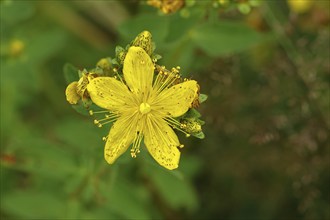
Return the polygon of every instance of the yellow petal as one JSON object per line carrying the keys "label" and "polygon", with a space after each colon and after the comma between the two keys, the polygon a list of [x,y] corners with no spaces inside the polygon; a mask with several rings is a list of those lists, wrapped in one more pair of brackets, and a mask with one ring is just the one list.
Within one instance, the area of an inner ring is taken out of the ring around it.
{"label": "yellow petal", "polygon": [[77,93],[77,87],[78,83],[79,82],[75,81],[71,83],[67,86],[67,87],[65,92],[67,101],[71,104],[77,104],[80,98],[80,97]]}
{"label": "yellow petal", "polygon": [[133,141],[135,137],[136,133],[137,125],[137,121],[138,117],[131,111],[132,112],[127,112],[120,117],[113,125],[110,130],[106,143],[104,151],[104,155],[105,159],[109,164],[113,164],[118,157],[124,153]]}
{"label": "yellow petal", "polygon": [[180,156],[180,152],[177,147],[180,145],[177,135],[174,132],[164,120],[149,113],[146,119],[147,126],[144,132],[144,141],[147,148],[149,152],[152,156],[159,164],[168,169],[172,170],[178,167]]}
{"label": "yellow petal", "polygon": [[117,80],[111,77],[97,77],[90,81],[87,87],[88,92],[93,102],[100,107],[112,111],[117,111],[122,112],[120,111],[124,109],[132,106],[134,101],[132,95],[124,84]]}
{"label": "yellow petal", "polygon": [[125,80],[130,89],[135,93],[147,91],[151,89],[153,78],[154,70],[154,66],[149,56],[142,48],[133,46],[129,48],[129,49],[124,61],[123,72]]}
{"label": "yellow petal", "polygon": [[173,117],[177,117],[183,115],[191,107],[193,100],[197,97],[197,93],[199,88],[197,82],[193,80],[190,80],[176,85],[164,90],[156,97],[154,99],[151,104],[152,108],[167,115],[168,113]]}

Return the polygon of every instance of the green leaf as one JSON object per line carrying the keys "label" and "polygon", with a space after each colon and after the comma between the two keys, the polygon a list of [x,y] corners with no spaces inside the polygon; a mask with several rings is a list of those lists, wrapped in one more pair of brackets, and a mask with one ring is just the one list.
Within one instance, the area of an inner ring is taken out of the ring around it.
{"label": "green leaf", "polygon": [[247,26],[241,23],[237,22],[222,21],[218,23],[207,23],[202,25],[194,30],[191,35],[193,42],[211,56],[218,56],[225,55],[242,51],[260,43],[263,38],[259,33]]}
{"label": "green leaf", "polygon": [[208,97],[206,94],[200,94],[199,97],[199,102],[202,103],[206,101]]}
{"label": "green leaf", "polygon": [[161,59],[163,57],[161,55],[157,54],[152,54],[151,58],[153,59],[151,60],[156,60],[157,61]]}
{"label": "green leaf", "polygon": [[189,109],[187,113],[182,117],[186,118],[197,118],[201,117],[201,115],[196,109],[192,108],[190,109]]}
{"label": "green leaf", "polygon": [[204,139],[205,138],[205,134],[202,132],[198,132],[200,133],[194,133],[191,135],[200,139]]}
{"label": "green leaf", "polygon": [[76,67],[69,63],[68,63],[64,65],[63,70],[65,79],[68,84],[72,82],[77,81],[79,80],[78,73],[78,69]]}
{"label": "green leaf", "polygon": [[120,46],[116,46],[115,51],[116,56],[118,56],[121,52],[125,52],[125,49],[124,48]]}

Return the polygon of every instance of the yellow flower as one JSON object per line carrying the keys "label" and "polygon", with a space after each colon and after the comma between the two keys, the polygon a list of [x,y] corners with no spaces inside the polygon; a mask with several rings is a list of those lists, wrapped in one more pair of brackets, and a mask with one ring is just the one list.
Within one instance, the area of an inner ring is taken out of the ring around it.
{"label": "yellow flower", "polygon": [[304,13],[308,11],[312,6],[314,2],[314,0],[287,0],[288,5],[291,10],[296,13]]}
{"label": "yellow flower", "polygon": [[148,0],[147,3],[147,4],[160,9],[164,14],[169,14],[177,11],[184,7],[185,3],[185,0]]}
{"label": "yellow flower", "polygon": [[179,147],[184,147],[179,142],[178,137],[170,126],[174,127],[180,130],[180,124],[175,118],[180,116],[187,112],[197,95],[198,87],[197,82],[193,80],[187,80],[173,86],[173,82],[177,80],[178,74],[159,74],[154,79],[154,65],[147,53],[142,48],[133,46],[129,49],[124,61],[123,70],[124,79],[118,80],[112,77],[99,77],[94,79],[88,84],[87,89],[92,100],[98,106],[107,110],[106,118],[95,122],[100,125],[116,120],[111,129],[106,139],[104,154],[106,160],[109,164],[113,164],[118,157],[126,151],[129,146],[133,143],[131,150],[131,156],[136,157],[143,139],[148,151],[159,164],[170,170],[177,168],[179,163],[180,155]]}

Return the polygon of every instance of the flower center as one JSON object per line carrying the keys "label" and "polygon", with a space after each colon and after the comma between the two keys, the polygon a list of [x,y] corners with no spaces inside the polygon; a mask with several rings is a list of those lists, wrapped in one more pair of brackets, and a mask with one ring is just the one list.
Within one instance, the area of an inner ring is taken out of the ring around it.
{"label": "flower center", "polygon": [[149,104],[147,103],[141,103],[140,107],[139,108],[139,109],[142,114],[146,114],[150,112],[151,110],[151,108]]}

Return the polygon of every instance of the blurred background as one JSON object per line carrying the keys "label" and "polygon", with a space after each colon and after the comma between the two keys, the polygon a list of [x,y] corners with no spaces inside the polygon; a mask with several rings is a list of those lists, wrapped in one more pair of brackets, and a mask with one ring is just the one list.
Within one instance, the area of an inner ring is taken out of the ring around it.
{"label": "blurred background", "polygon": [[[136,0],[106,1],[33,1],[1,0],[1,88],[1,203],[0,218],[5,220],[16,219],[159,219],[288,220],[330,220],[329,107],[330,100],[329,86],[330,78],[329,49],[329,0],[284,0],[272,1],[240,0],[140,1]],[[208,94],[209,99],[198,108],[206,122],[203,128],[206,138],[202,140],[181,135],[180,140],[184,143],[179,169],[174,171],[166,170],[153,161],[144,148],[136,159],[131,159],[128,151],[113,165],[108,165],[103,158],[104,143],[101,138],[107,134],[109,127],[97,128],[93,123],[93,117],[78,114],[65,99],[65,89],[67,85],[63,72],[64,64],[70,63],[79,69],[95,67],[96,62],[103,57],[114,57],[116,45],[126,46],[139,33],[144,30],[150,31],[157,46],[156,52],[164,57],[158,62],[170,68],[180,65],[182,75],[198,80],[202,93]]]}

